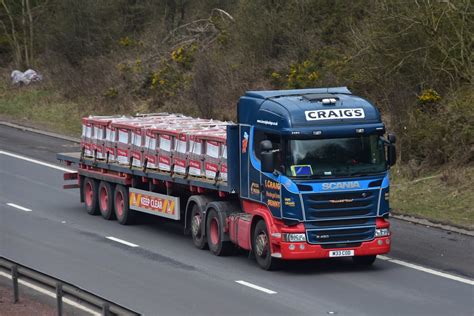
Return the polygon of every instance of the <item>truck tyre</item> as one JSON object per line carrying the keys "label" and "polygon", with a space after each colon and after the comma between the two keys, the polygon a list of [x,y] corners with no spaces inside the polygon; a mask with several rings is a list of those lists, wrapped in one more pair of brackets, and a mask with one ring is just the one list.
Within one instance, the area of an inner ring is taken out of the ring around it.
{"label": "truck tyre", "polygon": [[194,204],[191,213],[191,233],[194,245],[199,249],[206,249],[207,245],[206,238],[204,230],[205,226],[204,221],[204,214],[202,214],[200,207],[196,204]]}
{"label": "truck tyre", "polygon": [[374,263],[376,259],[376,255],[370,255],[368,256],[356,256],[352,257],[353,263],[358,266],[370,266]]}
{"label": "truck tyre", "polygon": [[252,237],[252,249],[254,253],[257,262],[259,266],[263,269],[268,271],[278,269],[280,264],[280,260],[271,256],[270,240],[267,228],[264,220],[260,220],[255,226],[254,231]]}
{"label": "truck tyre", "polygon": [[129,225],[133,223],[135,215],[134,211],[129,209],[129,201],[128,188],[122,185],[117,185],[115,189],[114,199],[114,203],[115,215],[119,223],[123,225]]}
{"label": "truck tyre", "polygon": [[101,181],[99,185],[98,190],[99,209],[101,214],[103,218],[107,220],[111,220],[115,218],[114,207],[114,185],[106,181]]}
{"label": "truck tyre", "polygon": [[91,215],[98,215],[99,213],[98,196],[98,186],[97,181],[91,178],[85,177],[83,183],[83,190],[85,206],[87,213]]}
{"label": "truck tyre", "polygon": [[225,233],[223,229],[225,224],[220,218],[216,210],[211,208],[212,209],[208,209],[207,221],[206,225],[207,239],[209,250],[214,254],[218,256],[228,256],[233,252],[234,248],[233,244],[229,241],[224,241],[223,237]]}

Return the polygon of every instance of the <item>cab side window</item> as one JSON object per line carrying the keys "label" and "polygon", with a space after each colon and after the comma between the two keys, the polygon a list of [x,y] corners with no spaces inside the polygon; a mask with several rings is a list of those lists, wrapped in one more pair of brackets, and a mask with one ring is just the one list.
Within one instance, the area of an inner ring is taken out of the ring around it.
{"label": "cab side window", "polygon": [[275,156],[275,170],[282,172],[283,168],[282,163],[282,158],[281,160],[282,155],[281,136],[277,134],[270,133],[257,130],[254,130],[253,148],[254,154],[259,161],[261,159],[260,146],[260,142],[264,140],[269,140],[272,142],[274,150],[279,150]]}

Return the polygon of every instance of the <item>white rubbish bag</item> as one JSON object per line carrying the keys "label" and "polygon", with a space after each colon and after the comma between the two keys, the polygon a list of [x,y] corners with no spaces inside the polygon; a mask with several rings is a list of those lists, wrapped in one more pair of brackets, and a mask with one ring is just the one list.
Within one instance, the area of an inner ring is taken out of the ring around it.
{"label": "white rubbish bag", "polygon": [[17,85],[28,85],[34,82],[37,82],[42,81],[43,77],[34,70],[30,69],[29,69],[24,72],[17,70],[12,71],[11,76],[11,78],[12,84]]}

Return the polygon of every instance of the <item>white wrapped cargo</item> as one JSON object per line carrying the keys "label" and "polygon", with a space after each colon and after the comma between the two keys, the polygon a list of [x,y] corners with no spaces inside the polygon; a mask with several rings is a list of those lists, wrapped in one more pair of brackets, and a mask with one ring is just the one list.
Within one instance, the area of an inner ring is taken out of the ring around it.
{"label": "white wrapped cargo", "polygon": [[215,120],[197,119],[180,115],[161,113],[152,114],[141,114],[135,117],[114,116],[110,117],[88,117],[83,119],[83,129],[81,143],[86,158],[94,157],[98,159],[108,159],[108,163],[116,163],[133,167],[151,169],[184,177],[191,176],[217,181],[227,181],[227,164],[226,127],[229,123]]}

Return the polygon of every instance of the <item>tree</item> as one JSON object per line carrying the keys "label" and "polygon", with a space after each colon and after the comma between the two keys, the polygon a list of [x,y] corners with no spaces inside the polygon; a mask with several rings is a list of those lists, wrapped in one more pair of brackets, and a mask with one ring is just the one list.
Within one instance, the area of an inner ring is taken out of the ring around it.
{"label": "tree", "polygon": [[[7,21],[8,22],[4,22],[0,14],[0,24],[9,43],[11,48],[13,60],[16,67],[20,68],[25,67],[31,67],[34,62],[34,25],[31,1],[29,0],[14,1],[9,3],[5,0],[0,0],[0,6]],[[45,1],[35,1],[35,7],[38,8],[44,5]]]}

